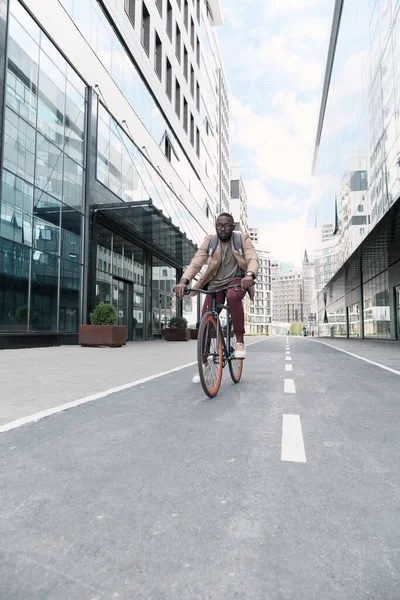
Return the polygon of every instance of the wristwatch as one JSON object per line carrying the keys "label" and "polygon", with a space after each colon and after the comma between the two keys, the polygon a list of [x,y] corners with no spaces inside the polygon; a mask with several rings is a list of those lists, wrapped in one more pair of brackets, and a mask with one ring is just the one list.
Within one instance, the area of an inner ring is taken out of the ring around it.
{"label": "wristwatch", "polygon": [[255,278],[255,274],[251,271],[247,271],[246,274],[246,276],[251,276],[254,280]]}

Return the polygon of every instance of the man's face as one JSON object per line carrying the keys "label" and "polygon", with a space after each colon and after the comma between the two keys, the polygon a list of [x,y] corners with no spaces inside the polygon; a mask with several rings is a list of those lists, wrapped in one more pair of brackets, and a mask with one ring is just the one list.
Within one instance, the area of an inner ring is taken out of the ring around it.
{"label": "man's face", "polygon": [[232,236],[234,228],[234,224],[230,218],[224,216],[218,218],[216,224],[216,231],[218,236],[220,240],[224,242],[229,241]]}

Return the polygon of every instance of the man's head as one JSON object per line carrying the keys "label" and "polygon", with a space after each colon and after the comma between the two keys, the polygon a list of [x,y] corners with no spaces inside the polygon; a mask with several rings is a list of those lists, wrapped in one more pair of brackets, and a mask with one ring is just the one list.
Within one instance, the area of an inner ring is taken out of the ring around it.
{"label": "man's head", "polygon": [[218,236],[221,241],[225,242],[230,240],[232,236],[233,232],[235,226],[233,217],[228,213],[223,213],[218,216],[216,223],[216,231]]}

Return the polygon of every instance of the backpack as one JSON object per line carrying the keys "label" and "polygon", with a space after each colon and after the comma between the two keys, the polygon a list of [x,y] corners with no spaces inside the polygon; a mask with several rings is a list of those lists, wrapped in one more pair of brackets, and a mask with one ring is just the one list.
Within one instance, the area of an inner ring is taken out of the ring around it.
{"label": "backpack", "polygon": [[[233,231],[233,242],[235,250],[242,256],[244,256],[243,243],[242,235],[240,231]],[[210,258],[214,254],[218,244],[219,239],[218,235],[214,235],[211,239],[209,243],[208,250],[208,255]]]}

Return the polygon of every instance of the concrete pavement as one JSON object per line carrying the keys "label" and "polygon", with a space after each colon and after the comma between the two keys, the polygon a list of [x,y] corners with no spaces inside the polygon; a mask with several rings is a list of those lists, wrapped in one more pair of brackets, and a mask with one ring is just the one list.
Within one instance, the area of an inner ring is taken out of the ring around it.
{"label": "concrete pavement", "polygon": [[215,400],[206,400],[200,387],[190,384],[190,368],[0,435],[2,482],[0,489],[0,597],[5,600],[86,599],[218,600],[236,598],[253,600],[302,600],[373,599],[397,600],[400,581],[397,526],[400,503],[398,404],[399,376],[363,362],[312,340],[297,338],[273,338],[249,348],[242,382],[234,387],[226,371],[220,393]]}
{"label": "concrete pavement", "polygon": [[[0,426],[11,421],[42,411],[97,393],[182,366],[196,360],[196,341],[181,343],[170,343],[162,341],[139,343],[129,343],[123,348],[83,348],[79,346],[70,346],[9,350],[0,350]],[[260,337],[248,337],[246,344],[265,339]]]}

